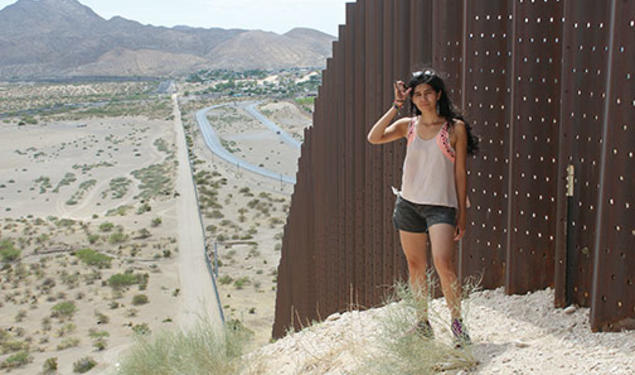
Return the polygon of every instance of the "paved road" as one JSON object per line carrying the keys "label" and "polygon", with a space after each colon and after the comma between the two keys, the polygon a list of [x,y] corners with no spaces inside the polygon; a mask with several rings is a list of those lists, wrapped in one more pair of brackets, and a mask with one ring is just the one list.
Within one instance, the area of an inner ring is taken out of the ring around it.
{"label": "paved road", "polygon": [[222,312],[215,282],[209,271],[205,257],[203,228],[193,181],[191,168],[188,158],[188,153],[176,93],[172,97],[173,102],[174,126],[176,136],[178,167],[176,189],[179,193],[177,200],[178,243],[179,247],[179,276],[181,288],[179,311],[177,317],[178,324],[184,329],[194,328],[196,323],[202,319],[206,319],[215,327],[219,329],[222,327]]}
{"label": "paved road", "polygon": [[[295,177],[283,175],[275,172],[252,164],[235,156],[226,150],[222,145],[218,136],[209,122],[206,115],[208,111],[217,108],[230,105],[229,103],[225,103],[204,108],[196,112],[196,118],[202,133],[205,142],[210,150],[224,160],[239,167],[254,173],[279,181],[291,184],[297,183]],[[284,134],[290,138],[287,134],[280,130],[280,135]],[[253,107],[252,110],[264,117]],[[275,129],[279,129],[274,123]]]}
{"label": "paved road", "polygon": [[283,141],[292,146],[299,149],[301,146],[301,142],[298,141],[285,132],[279,127],[274,123],[267,118],[260,112],[255,107],[261,102],[241,102],[240,107],[246,111],[246,112],[266,126],[277,134]]}

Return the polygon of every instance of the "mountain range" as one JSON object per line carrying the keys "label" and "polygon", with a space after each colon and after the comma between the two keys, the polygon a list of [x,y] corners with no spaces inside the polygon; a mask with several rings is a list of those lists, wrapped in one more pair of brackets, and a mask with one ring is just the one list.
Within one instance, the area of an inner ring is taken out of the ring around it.
{"label": "mountain range", "polygon": [[296,28],[282,35],[256,30],[209,28],[210,29],[179,26],[170,28],[147,25],[117,16],[107,20],[76,0],[21,0],[0,10],[0,79],[23,79],[64,78],[82,76],[167,76],[181,74],[201,69],[229,69],[236,70],[259,69],[278,69],[296,67],[324,67],[326,58],[330,55],[332,42],[337,38],[316,30],[305,28]]}

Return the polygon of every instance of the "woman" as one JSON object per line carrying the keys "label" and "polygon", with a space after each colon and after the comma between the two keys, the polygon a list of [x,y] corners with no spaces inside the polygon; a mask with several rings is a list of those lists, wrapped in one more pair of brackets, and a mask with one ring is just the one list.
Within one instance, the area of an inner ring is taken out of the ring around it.
{"label": "woman", "polygon": [[[368,135],[368,141],[373,144],[381,144],[407,138],[407,149],[403,167],[402,186],[398,195],[393,216],[394,225],[399,231],[401,244],[408,263],[410,287],[417,298],[425,300],[428,292],[426,273],[426,258],[428,235],[430,240],[434,265],[440,278],[442,290],[451,312],[451,330],[458,345],[471,343],[461,318],[461,287],[457,281],[455,269],[455,243],[465,235],[467,199],[467,184],[466,161],[468,154],[472,154],[478,149],[478,138],[472,135],[469,126],[454,108],[448,96],[443,80],[432,68],[422,72],[415,72],[406,86],[401,80],[394,84],[395,98],[392,106],[373,126]],[[417,330],[426,337],[433,338],[433,333],[427,315],[427,306],[418,311]],[[405,117],[391,123],[409,96],[413,117]]]}

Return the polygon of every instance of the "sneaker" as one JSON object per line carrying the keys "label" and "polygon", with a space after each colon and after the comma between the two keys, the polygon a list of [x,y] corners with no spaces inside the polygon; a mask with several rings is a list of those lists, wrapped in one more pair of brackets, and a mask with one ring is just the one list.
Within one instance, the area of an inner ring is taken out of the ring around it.
{"label": "sneaker", "polygon": [[430,323],[428,320],[422,320],[417,323],[415,327],[415,332],[421,336],[426,338],[429,339],[434,339],[434,333]]}
{"label": "sneaker", "polygon": [[424,338],[430,339],[434,339],[434,334],[431,326],[428,320],[419,320],[413,327],[409,329],[405,332],[404,337],[412,335],[417,335]]}
{"label": "sneaker", "polygon": [[469,345],[472,343],[469,335],[463,323],[462,319],[454,319],[451,326],[451,330],[454,336],[454,343],[457,348],[461,347],[465,345]]}

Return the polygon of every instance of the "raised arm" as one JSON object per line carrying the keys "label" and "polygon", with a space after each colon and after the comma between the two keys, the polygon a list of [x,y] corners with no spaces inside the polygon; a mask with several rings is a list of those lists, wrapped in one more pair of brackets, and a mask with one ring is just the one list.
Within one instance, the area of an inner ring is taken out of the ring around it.
{"label": "raised arm", "polygon": [[399,81],[394,83],[395,97],[394,104],[373,126],[369,132],[367,138],[370,143],[375,144],[381,144],[390,142],[406,136],[408,124],[410,120],[409,118],[403,118],[396,121],[391,124],[391,122],[398,112],[398,107],[402,106],[411,90],[411,89],[406,90],[403,81]]}
{"label": "raised arm", "polygon": [[410,118],[402,118],[390,124],[390,121],[393,119],[397,112],[396,107],[391,107],[373,126],[369,132],[367,138],[371,144],[381,144],[391,142],[397,140],[406,136],[407,132],[407,128]]}

